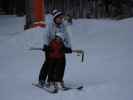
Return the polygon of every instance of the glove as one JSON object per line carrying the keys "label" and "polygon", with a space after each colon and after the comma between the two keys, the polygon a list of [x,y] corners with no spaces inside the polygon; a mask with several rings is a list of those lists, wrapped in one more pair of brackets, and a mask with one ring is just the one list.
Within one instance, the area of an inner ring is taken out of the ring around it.
{"label": "glove", "polygon": [[72,53],[72,49],[67,47],[65,49],[65,53]]}
{"label": "glove", "polygon": [[42,50],[46,52],[50,49],[49,48],[47,45],[44,45]]}

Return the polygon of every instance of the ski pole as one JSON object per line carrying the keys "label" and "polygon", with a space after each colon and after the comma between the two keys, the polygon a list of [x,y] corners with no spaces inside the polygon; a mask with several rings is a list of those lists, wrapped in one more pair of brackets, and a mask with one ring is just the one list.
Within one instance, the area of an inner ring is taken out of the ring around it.
{"label": "ski pole", "polygon": [[[84,62],[84,51],[82,50],[72,50],[73,53],[77,53],[77,56],[80,56],[81,53],[81,62]],[[30,47],[29,50],[36,50],[43,51],[43,49],[41,48],[34,47]]]}
{"label": "ski pole", "polygon": [[35,47],[30,47],[29,50],[41,50],[42,51],[44,49]]}

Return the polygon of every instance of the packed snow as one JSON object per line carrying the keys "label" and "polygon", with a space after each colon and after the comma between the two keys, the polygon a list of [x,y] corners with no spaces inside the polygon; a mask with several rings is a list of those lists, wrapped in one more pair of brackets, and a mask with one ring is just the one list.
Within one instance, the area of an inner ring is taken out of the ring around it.
{"label": "packed snow", "polygon": [[45,33],[45,29],[41,28],[35,28],[25,31],[23,30],[24,22],[25,22],[24,17],[19,18],[14,16],[0,16],[0,22],[3,24],[0,24],[0,100],[45,100],[43,99],[50,100],[133,100],[133,44],[132,46],[133,41],[132,37],[133,27],[132,29],[133,23],[133,18],[117,21],[113,20],[109,20],[83,19],[74,20],[73,25],[68,26],[68,30],[72,40],[73,49],[80,49],[84,50],[85,54],[85,60],[82,64],[81,57],[75,54],[71,54],[67,55],[67,64],[65,74],[64,81],[68,83],[79,84],[83,84],[85,88],[81,91],[74,90],[66,91],[61,91],[57,94],[50,94],[42,90],[32,86],[32,82],[38,81],[38,75],[42,64],[45,58],[43,52],[39,51],[30,51],[29,48],[32,47],[42,47],[43,43],[43,38]]}

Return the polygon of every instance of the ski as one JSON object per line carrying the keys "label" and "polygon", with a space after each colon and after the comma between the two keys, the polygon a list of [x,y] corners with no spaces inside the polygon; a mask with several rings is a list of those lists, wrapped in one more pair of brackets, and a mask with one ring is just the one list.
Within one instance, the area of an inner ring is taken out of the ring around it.
{"label": "ski", "polygon": [[40,86],[40,84],[36,83],[32,83],[32,85],[43,90],[44,90],[49,93],[54,94],[58,93],[58,89],[54,88],[56,89],[51,89],[46,85],[42,86],[44,87]]}
{"label": "ski", "polygon": [[63,88],[61,89],[60,90],[57,86],[55,89],[50,89],[47,84],[44,84],[43,88],[40,84],[36,83],[32,83],[32,85],[43,90],[44,90],[49,93],[54,94],[58,93],[60,91],[66,91],[75,90],[79,90],[79,91],[83,89],[83,85],[77,84],[71,84],[65,83]]}
{"label": "ski", "polygon": [[66,90],[73,90],[71,89],[82,90],[84,88],[83,85],[73,84],[64,84],[66,88],[69,88]]}

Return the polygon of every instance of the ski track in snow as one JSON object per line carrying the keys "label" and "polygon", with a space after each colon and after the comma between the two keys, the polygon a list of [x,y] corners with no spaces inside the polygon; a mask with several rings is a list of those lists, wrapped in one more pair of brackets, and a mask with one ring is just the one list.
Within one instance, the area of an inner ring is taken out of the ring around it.
{"label": "ski track in snow", "polygon": [[[133,84],[132,86],[133,80],[132,76],[133,66],[133,48],[132,44],[133,42],[132,38],[133,36],[132,34],[133,18],[123,20],[119,21],[105,20],[97,20],[93,19],[89,20],[85,19],[74,20],[74,24],[71,26],[69,26],[70,36],[71,34],[73,48],[79,49],[83,49],[85,52],[85,59],[84,63],[81,63],[81,58],[75,54],[67,55],[67,63],[64,80],[69,83],[69,82],[83,84],[85,88],[81,91],[74,90],[62,92],[61,91],[57,94],[50,94],[42,90],[32,86],[32,82],[37,80],[40,69],[44,59],[44,54],[39,51],[28,51],[29,47],[33,46],[38,47],[42,47],[43,43],[43,38],[45,30],[40,28],[32,29],[25,31],[21,28],[24,24],[24,18],[18,18],[14,16],[1,16],[0,21],[4,24],[0,26],[0,51],[1,49],[0,56],[0,100],[45,100],[43,99],[50,100],[133,100]],[[17,34],[14,33],[16,32],[24,31],[23,32]],[[14,34],[9,34],[13,32]]]}

